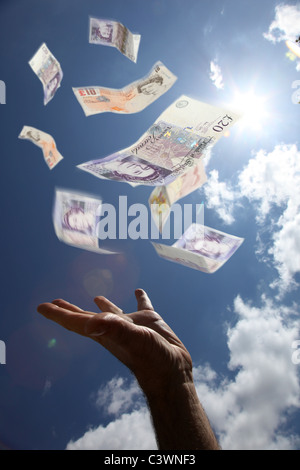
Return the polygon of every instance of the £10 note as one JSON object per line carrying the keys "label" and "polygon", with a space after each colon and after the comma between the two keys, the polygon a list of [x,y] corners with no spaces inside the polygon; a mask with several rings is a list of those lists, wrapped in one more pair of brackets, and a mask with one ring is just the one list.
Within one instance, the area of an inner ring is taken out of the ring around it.
{"label": "\u00a310 note", "polygon": [[73,91],[85,114],[87,116],[104,112],[127,113],[135,113],[141,111],[170,89],[178,78],[164,66],[161,62],[157,62],[153,67],[147,76],[119,90],[95,86],[81,87],[73,88]]}
{"label": "\u00a310 note", "polygon": [[59,151],[57,150],[55,141],[52,136],[38,129],[28,126],[24,126],[21,132],[18,137],[21,139],[25,139],[29,140],[36,145],[42,149],[43,155],[46,162],[49,168],[49,169],[53,169],[63,158]]}
{"label": "\u00a310 note", "polygon": [[108,46],[115,47],[123,54],[131,60],[136,63],[137,59],[141,36],[138,34],[133,34],[121,23],[113,20],[96,18],[90,17],[89,28],[89,43]]}
{"label": "\u00a310 note", "polygon": [[44,92],[44,105],[46,105],[54,96],[56,92],[59,87],[63,77],[63,73],[60,64],[50,51],[44,42],[29,62],[29,64],[42,83]]}

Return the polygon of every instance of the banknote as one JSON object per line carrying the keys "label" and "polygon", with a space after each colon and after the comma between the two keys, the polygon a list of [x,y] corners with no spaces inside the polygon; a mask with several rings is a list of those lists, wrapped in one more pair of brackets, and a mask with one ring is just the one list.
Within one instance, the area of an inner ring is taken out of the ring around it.
{"label": "banknote", "polygon": [[124,25],[119,22],[113,20],[96,18],[90,17],[89,28],[89,43],[115,47],[123,54],[131,60],[136,63],[137,59],[140,41],[141,37],[140,34],[134,34],[127,29]]}
{"label": "banknote", "polygon": [[186,172],[167,185],[160,186],[156,186],[151,193],[148,201],[153,219],[160,232],[162,232],[163,227],[169,216],[172,204],[199,188],[207,181],[204,165],[202,160],[201,160]]}
{"label": "banknote", "polygon": [[27,139],[42,149],[43,155],[46,162],[49,168],[49,169],[53,169],[63,158],[63,157],[57,149],[55,141],[51,135],[33,127],[27,126],[23,126],[22,130],[18,137],[21,139]]}
{"label": "banknote", "polygon": [[212,273],[217,271],[220,267],[224,265],[240,246],[245,239],[222,232],[200,224],[192,224],[186,231],[179,240],[175,242],[172,246],[152,242],[157,254],[161,257],[166,259],[206,273]]}
{"label": "banknote", "polygon": [[96,231],[97,225],[99,221],[99,217],[102,201],[87,194],[56,188],[52,215],[55,232],[59,240],[72,246],[86,250],[102,254],[115,254],[98,246],[98,239]]}
{"label": "banknote", "polygon": [[59,87],[63,77],[63,73],[60,64],[54,56],[50,51],[44,42],[29,62],[29,64],[42,83],[44,92],[44,105],[46,105],[54,96],[56,92]]}
{"label": "banknote", "polygon": [[152,68],[147,76],[128,85],[121,89],[113,89],[96,86],[80,87],[72,88],[74,93],[86,116],[105,112],[126,113],[135,113],[141,111],[170,89],[178,78],[164,66],[161,62],[157,62]]}
{"label": "banknote", "polygon": [[77,167],[100,178],[109,179],[128,183],[134,186],[140,184],[154,186],[167,185],[200,161],[206,153],[237,120],[240,116],[226,109],[216,107],[188,97],[183,95],[167,108],[141,138],[131,146],[101,159],[93,160],[81,164]]}

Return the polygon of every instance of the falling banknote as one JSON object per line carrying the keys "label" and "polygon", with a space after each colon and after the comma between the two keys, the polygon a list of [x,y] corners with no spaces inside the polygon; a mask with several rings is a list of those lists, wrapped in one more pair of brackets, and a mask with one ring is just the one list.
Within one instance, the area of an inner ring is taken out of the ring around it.
{"label": "falling banknote", "polygon": [[72,246],[86,250],[102,254],[115,254],[112,252],[98,247],[97,226],[99,218],[102,201],[98,199],[82,193],[56,189],[53,210],[53,221],[55,232],[59,240]]}
{"label": "falling banknote", "polygon": [[54,96],[56,92],[59,87],[63,77],[63,73],[60,64],[50,51],[44,42],[29,62],[32,69],[41,81],[43,85],[44,93],[44,105],[46,105]]}
{"label": "falling banknote", "polygon": [[149,197],[149,204],[154,221],[160,232],[162,232],[163,227],[170,213],[171,207],[173,203],[189,194],[195,190],[200,188],[207,180],[203,162],[201,159],[200,161],[189,170],[167,185],[161,186],[156,186]]}
{"label": "falling banknote", "polygon": [[55,141],[52,136],[42,131],[32,127],[28,126],[24,126],[21,132],[18,137],[21,139],[27,139],[42,149],[44,158],[49,168],[49,169],[53,169],[63,158],[59,151],[57,150]]}
{"label": "falling banknote", "polygon": [[158,255],[163,258],[206,273],[212,273],[216,271],[232,256],[245,239],[234,236],[225,233],[199,224],[192,224],[185,232],[180,239],[171,246],[152,242],[153,245]]}
{"label": "falling banknote", "polygon": [[157,62],[153,67],[147,76],[121,89],[115,89],[91,86],[87,87],[81,87],[73,88],[73,91],[86,116],[105,112],[126,113],[135,113],[141,111],[170,89],[177,79],[161,62]]}
{"label": "falling banknote", "polygon": [[89,43],[101,45],[105,45],[115,47],[123,54],[135,63],[137,62],[138,51],[141,37],[140,35],[131,33],[125,26],[118,22],[113,20],[96,18],[90,17],[89,28]]}
{"label": "falling banknote", "polygon": [[169,184],[200,161],[208,151],[237,120],[240,116],[228,110],[209,105],[183,95],[166,109],[142,137],[131,146],[101,159],[93,160],[81,164],[77,167],[100,178],[129,183],[133,186],[140,185],[160,186]]}

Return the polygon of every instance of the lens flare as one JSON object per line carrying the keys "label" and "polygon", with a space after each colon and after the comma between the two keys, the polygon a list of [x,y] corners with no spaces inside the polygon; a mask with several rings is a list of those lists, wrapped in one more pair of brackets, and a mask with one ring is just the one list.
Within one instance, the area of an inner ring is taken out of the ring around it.
{"label": "lens flare", "polygon": [[300,46],[299,46],[295,43],[289,40],[287,40],[286,43],[286,45],[292,53],[296,56],[300,58]]}
{"label": "lens flare", "polygon": [[53,338],[49,340],[48,343],[48,348],[50,348],[50,349],[54,347],[55,347],[56,343],[56,339],[54,338]]}

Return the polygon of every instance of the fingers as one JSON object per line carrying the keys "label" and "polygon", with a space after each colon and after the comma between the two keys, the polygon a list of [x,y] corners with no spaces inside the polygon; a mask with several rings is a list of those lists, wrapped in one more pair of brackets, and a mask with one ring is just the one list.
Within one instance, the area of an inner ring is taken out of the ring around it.
{"label": "fingers", "polygon": [[76,311],[61,307],[53,303],[46,303],[38,305],[37,309],[38,312],[47,318],[54,321],[62,326],[67,329],[75,332],[82,335],[85,335],[85,326],[88,320],[94,316],[94,314],[88,312],[80,311]]}
{"label": "fingers", "polygon": [[118,314],[123,313],[123,311],[117,306],[106,298],[102,296],[97,296],[94,300],[94,301],[98,307],[98,308],[104,312],[108,312]]}
{"label": "fingers", "polygon": [[154,310],[154,309],[150,300],[148,296],[144,290],[142,289],[136,289],[135,293],[138,305],[138,310]]}
{"label": "fingers", "polygon": [[54,304],[58,306],[59,307],[75,312],[84,312],[84,310],[83,310],[77,306],[66,301],[62,299],[56,299],[52,301],[52,304]]}

